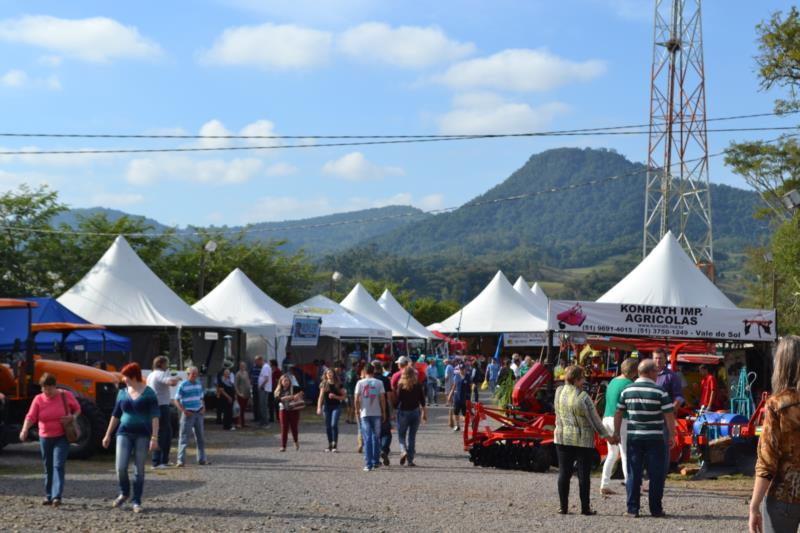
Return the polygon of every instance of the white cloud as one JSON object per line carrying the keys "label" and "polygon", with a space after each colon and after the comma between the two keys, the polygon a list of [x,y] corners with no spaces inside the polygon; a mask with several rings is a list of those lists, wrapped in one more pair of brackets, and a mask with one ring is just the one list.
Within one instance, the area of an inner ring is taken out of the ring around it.
{"label": "white cloud", "polygon": [[[198,134],[202,136],[219,136],[223,137],[233,135],[218,119],[213,119],[203,124],[199,130]],[[202,138],[204,139],[199,139],[197,145],[202,148],[224,148],[231,145],[231,140],[223,138]]]}
{"label": "white cloud", "polygon": [[295,166],[288,163],[281,162],[270,165],[266,170],[265,173],[268,176],[273,177],[286,176],[295,174],[299,170]]}
{"label": "white cloud", "polygon": [[497,95],[490,93],[468,93],[453,97],[453,109],[437,118],[441,135],[450,135],[500,134],[505,133],[524,133],[540,130],[548,125],[555,117],[568,111],[568,106],[559,102],[552,102],[533,108],[528,103],[508,101]]}
{"label": "white cloud", "polygon": [[248,181],[257,175],[262,167],[262,160],[253,158],[226,160],[217,159],[203,160],[197,160],[184,156],[159,156],[161,157],[136,159],[129,162],[126,173],[126,178],[129,183],[136,185],[149,185],[161,180],[177,180],[204,183],[218,184],[223,183],[242,183]]}
{"label": "white cloud", "polygon": [[158,44],[142,36],[135,27],[122,24],[113,19],[102,17],[97,17],[82,19],[63,19],[50,16],[38,15],[0,21],[0,40],[39,47],[63,56],[71,57],[90,62],[105,63],[115,59],[147,59],[160,56],[162,52]]}
{"label": "white cloud", "polygon": [[384,23],[368,22],[348,29],[338,36],[337,41],[338,49],[347,55],[360,60],[403,67],[416,68],[426,67],[436,64],[460,59],[474,52],[475,46],[471,43],[463,43],[449,39],[440,28],[433,26],[429,27],[403,26],[393,28]]}
{"label": "white cloud", "polygon": [[544,49],[508,49],[487,57],[468,60],[453,65],[443,74],[434,79],[439,82],[456,89],[471,89],[484,88],[525,92],[551,90],[572,83],[589,81],[603,74],[606,69],[605,62],[597,60],[590,60],[582,62],[576,62],[561,58]]}
{"label": "white cloud", "polygon": [[28,82],[28,76],[23,70],[13,69],[8,71],[0,78],[0,82],[5,86],[10,87],[14,87],[16,88],[25,86]]}
{"label": "white cloud", "polygon": [[[268,137],[276,135],[274,122],[262,119],[247,125],[239,131],[241,136],[251,136]],[[257,138],[255,139],[248,139],[244,141],[252,146],[276,146],[280,145],[279,139]]]}
{"label": "white cloud", "polygon": [[60,56],[54,55],[44,55],[39,58],[39,63],[51,67],[56,67],[60,66],[63,60]]}
{"label": "white cloud", "polygon": [[117,193],[99,192],[91,195],[91,203],[103,207],[124,207],[140,203],[144,201],[144,196],[136,193]]}
{"label": "white cloud", "polygon": [[399,176],[404,174],[404,170],[400,167],[388,166],[380,166],[368,161],[361,152],[351,152],[336,160],[329,161],[324,164],[322,170],[323,174],[332,175],[350,181],[356,181],[379,180],[389,176]]}
{"label": "white cloud", "polygon": [[0,77],[0,84],[6,87],[18,89],[23,88],[42,88],[50,90],[60,90],[62,87],[58,76],[52,75],[46,78],[32,78],[24,71],[17,69],[13,69],[8,71]]}
{"label": "white cloud", "polygon": [[426,211],[433,210],[442,209],[444,206],[444,194],[435,193],[437,194],[431,194],[421,198],[417,205],[421,209]]}
{"label": "white cloud", "polygon": [[412,193],[403,192],[384,198],[373,199],[361,197],[353,197],[342,200],[332,200],[326,196],[319,196],[311,198],[299,198],[287,196],[266,196],[258,199],[253,206],[242,214],[241,223],[255,223],[259,222],[293,220],[359,210],[397,205],[415,205],[421,209],[434,209],[441,206],[443,195],[437,193],[426,196],[415,202]]}
{"label": "white cloud", "polygon": [[268,23],[257,26],[241,26],[226,29],[216,41],[211,49],[201,56],[201,60],[209,64],[240,66],[250,66],[268,70],[306,69],[327,63],[331,49],[332,37],[330,33],[296,25],[278,25]]}

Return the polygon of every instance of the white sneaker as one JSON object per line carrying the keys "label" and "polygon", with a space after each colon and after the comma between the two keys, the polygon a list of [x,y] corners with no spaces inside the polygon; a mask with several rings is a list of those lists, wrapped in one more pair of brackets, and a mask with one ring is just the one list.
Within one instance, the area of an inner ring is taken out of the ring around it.
{"label": "white sneaker", "polygon": [[122,495],[119,495],[112,503],[112,508],[117,508],[121,506],[127,501],[127,497]]}
{"label": "white sneaker", "polygon": [[167,469],[170,467],[166,464],[160,464],[156,466],[153,468],[159,470]]}
{"label": "white sneaker", "polygon": [[137,513],[141,513],[143,511],[143,507],[139,504],[133,504],[133,512],[139,514]]}
{"label": "white sneaker", "polygon": [[454,432],[458,432],[461,431],[461,428],[457,426],[453,429]]}

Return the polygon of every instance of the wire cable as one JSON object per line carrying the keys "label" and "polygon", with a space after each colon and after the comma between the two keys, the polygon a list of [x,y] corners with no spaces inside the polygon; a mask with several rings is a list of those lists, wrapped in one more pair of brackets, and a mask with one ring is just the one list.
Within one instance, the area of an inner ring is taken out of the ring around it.
{"label": "wire cable", "polygon": [[[642,130],[640,131],[604,131],[569,133],[544,132],[540,133],[493,134],[467,136],[460,136],[394,139],[329,143],[310,143],[283,145],[255,146],[199,147],[167,148],[96,149],[62,150],[12,150],[0,151],[0,156],[76,155],[142,154],[151,153],[181,153],[272,150],[337,147],[383,145],[490,139],[536,137],[589,136],[613,136],[649,134],[650,131]],[[788,131],[797,130],[799,126],[787,126],[783,127],[767,127],[706,129],[706,133],[732,132],[781,131]]]}
{"label": "wire cable", "polygon": [[[637,124],[633,125],[574,129],[570,130],[559,130],[540,132],[511,133],[494,135],[490,134],[467,134],[457,135],[413,134],[390,135],[382,134],[354,135],[200,135],[178,134],[97,134],[75,133],[34,133],[0,132],[0,137],[21,138],[85,138],[108,139],[176,139],[191,140],[214,139],[243,140],[265,139],[280,140],[313,139],[401,139],[440,138],[444,139],[499,136],[503,137],[512,136],[550,135],[572,133],[616,130],[649,127],[651,124]],[[715,122],[774,116],[784,116],[800,112],[800,110],[794,110],[787,112],[769,112],[726,116],[706,119],[706,122]],[[664,125],[662,122],[655,125]]]}
{"label": "wire cable", "polygon": [[[233,228],[222,230],[206,230],[202,231],[192,230],[164,232],[138,232],[127,233],[105,232],[93,232],[47,228],[32,228],[9,225],[0,225],[0,230],[24,233],[100,236],[114,236],[122,235],[128,237],[150,238],[169,237],[223,236],[229,234],[241,234],[272,233],[282,231],[303,230],[383,221],[401,218],[441,214],[464,208],[470,208],[522,200],[538,196],[557,193],[589,187],[618,180],[648,172],[658,171],[661,169],[644,167],[629,172],[560,187],[554,187],[517,195],[481,201],[468,202],[460,206],[455,206],[419,212],[326,222],[288,225],[259,228]],[[763,141],[767,143],[773,143],[788,138],[799,137],[799,133]],[[670,167],[703,160],[705,156],[674,163]],[[719,152],[708,154],[708,158],[720,157],[726,154],[727,149]]]}

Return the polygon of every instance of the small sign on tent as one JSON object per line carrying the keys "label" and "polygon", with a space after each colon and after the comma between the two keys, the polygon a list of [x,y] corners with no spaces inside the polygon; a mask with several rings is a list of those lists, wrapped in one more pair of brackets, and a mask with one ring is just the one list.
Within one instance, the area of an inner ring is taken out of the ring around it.
{"label": "small sign on tent", "polygon": [[322,322],[321,317],[299,316],[294,316],[292,325],[291,346],[317,346]]}
{"label": "small sign on tent", "polygon": [[504,345],[507,347],[547,346],[547,334],[543,332],[530,332],[526,333],[504,333]]}

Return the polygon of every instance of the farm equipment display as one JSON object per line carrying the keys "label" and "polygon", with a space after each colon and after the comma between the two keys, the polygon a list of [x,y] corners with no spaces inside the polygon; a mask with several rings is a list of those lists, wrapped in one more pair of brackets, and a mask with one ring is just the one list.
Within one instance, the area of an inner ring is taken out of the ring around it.
{"label": "farm equipment display", "polygon": [[[58,332],[65,336],[72,331],[103,328],[93,324],[53,323],[31,323],[31,310],[37,304],[26,300],[0,299],[0,313],[5,309],[27,309],[29,316],[25,355],[12,357],[9,362],[0,364],[0,390],[6,398],[0,407],[0,447],[20,442],[18,436],[25,415],[33,399],[40,391],[39,380],[46,371],[57,376],[59,388],[71,391],[80,404],[81,414],[77,419],[81,435],[77,443],[70,444],[70,458],[89,458],[100,444],[118,393],[119,377],[114,373],[78,363],[46,359],[33,353],[34,339],[36,334],[43,331]],[[38,438],[35,427],[31,433]]]}
{"label": "farm equipment display", "polygon": [[[510,408],[489,407],[481,403],[468,403],[463,435],[464,448],[469,454],[470,461],[476,466],[544,472],[558,464],[553,442],[555,417],[543,387],[554,378],[551,373],[542,363],[536,363],[515,384]],[[676,416],[675,446],[670,450],[670,462],[675,464],[699,461],[699,469],[693,479],[705,479],[733,473],[753,474],[756,454],[756,446],[764,416],[764,407],[768,394],[764,393],[757,407],[751,405],[749,412],[715,412],[681,409]],[[686,364],[720,364],[723,357],[709,354],[679,354],[681,344],[672,349],[673,369],[678,362]],[[736,393],[746,387],[748,393],[754,377],[743,367],[739,384],[733,387],[732,408],[747,402]],[[595,436],[594,463],[597,467],[607,451],[606,441]],[[608,373],[602,372],[590,377],[590,382],[609,379]],[[490,428],[492,422],[500,427]]]}

